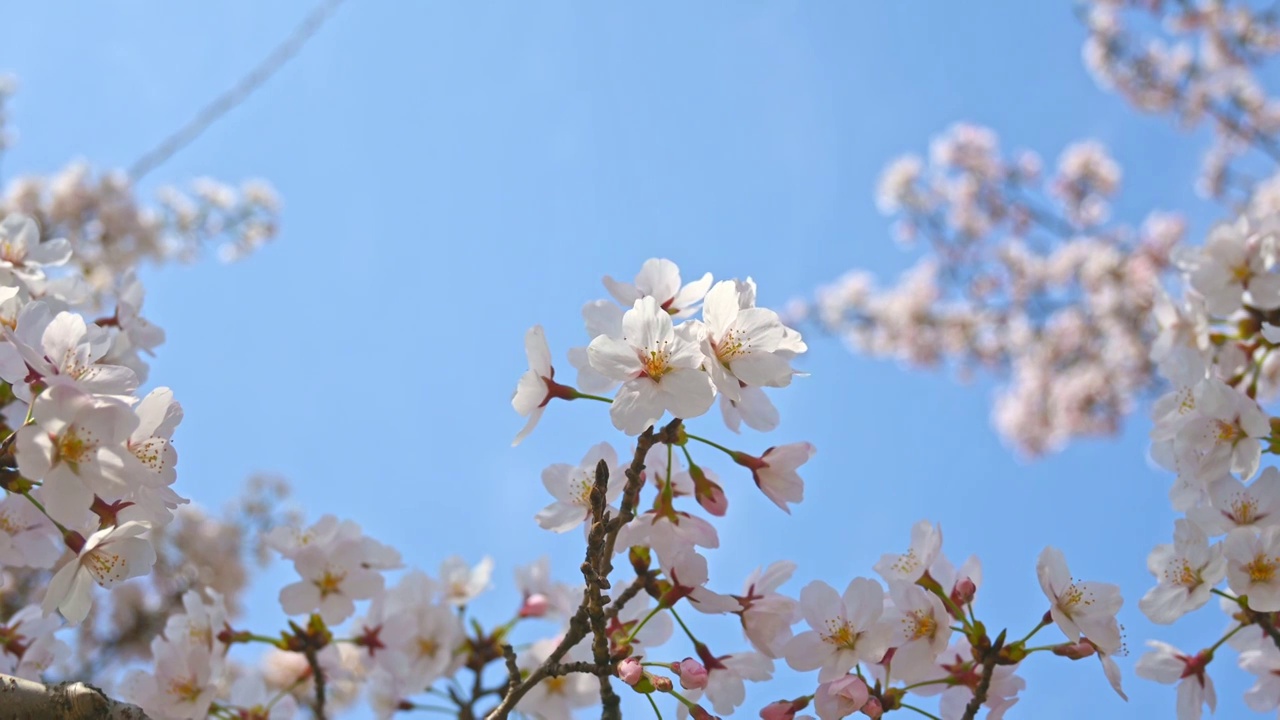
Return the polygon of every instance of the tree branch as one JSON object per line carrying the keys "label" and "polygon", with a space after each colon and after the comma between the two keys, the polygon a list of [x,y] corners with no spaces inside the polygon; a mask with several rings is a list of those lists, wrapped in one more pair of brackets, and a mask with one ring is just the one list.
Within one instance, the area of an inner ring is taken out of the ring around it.
{"label": "tree branch", "polygon": [[[602,459],[596,467],[595,477],[590,496],[591,511],[593,520],[588,539],[588,551],[582,569],[587,585],[584,599],[593,637],[592,648],[595,667],[611,667],[610,646],[606,625],[602,594],[602,590],[611,586],[607,576],[611,570],[611,558],[601,553],[594,558],[590,549],[601,547],[608,529],[607,492],[609,476],[608,464]],[[602,711],[601,720],[621,720],[620,698],[612,687],[610,674],[598,674]]]}
{"label": "tree branch", "polygon": [[618,516],[609,516],[605,499],[608,477],[607,467],[598,464],[591,496],[592,524],[589,531],[586,553],[581,568],[586,583],[581,604],[572,618],[562,640],[541,665],[522,680],[513,649],[507,644],[502,645],[509,676],[508,688],[501,702],[488,716],[487,720],[503,720],[508,717],[523,696],[544,679],[567,667],[576,668],[577,662],[562,666],[560,662],[564,655],[590,632],[595,636],[592,649],[595,662],[581,666],[592,668],[591,673],[600,677],[604,713],[602,720],[620,719],[620,700],[610,685],[610,676],[602,673],[601,668],[611,667],[606,629],[606,612],[601,591],[610,587],[609,579],[617,536],[623,527],[634,518],[644,480],[644,460],[649,450],[658,443],[671,443],[677,441],[682,420],[677,417],[657,432],[652,425],[638,437],[632,462],[625,472],[627,479]]}
{"label": "tree branch", "polygon": [[1002,631],[992,646],[981,652],[974,648],[975,660],[980,660],[982,671],[979,681],[974,691],[974,695],[967,705],[961,720],[975,720],[978,712],[982,705],[986,701],[995,668],[998,662],[1000,652],[1003,647],[1005,639],[1005,631]]}
{"label": "tree branch", "polygon": [[316,720],[326,720],[325,708],[326,700],[326,690],[324,674],[319,662],[317,652],[314,647],[308,647],[304,654],[308,662],[312,675],[315,692],[315,700],[313,708]]}
{"label": "tree branch", "polygon": [[45,720],[51,718],[59,718],[63,720],[152,720],[142,709],[134,705],[111,699],[96,687],[80,682],[49,685],[0,674],[0,720]]}
{"label": "tree branch", "polygon": [[1259,626],[1273,642],[1279,650],[1280,648],[1280,633],[1270,618],[1271,613],[1263,613],[1252,610],[1252,616],[1253,622]]}

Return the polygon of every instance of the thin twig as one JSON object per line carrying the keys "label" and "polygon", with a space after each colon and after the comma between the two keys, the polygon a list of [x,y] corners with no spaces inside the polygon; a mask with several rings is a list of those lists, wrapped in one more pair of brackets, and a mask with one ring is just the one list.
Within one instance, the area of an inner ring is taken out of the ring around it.
{"label": "thin twig", "polygon": [[975,720],[979,710],[987,698],[994,671],[1006,638],[1005,631],[1002,630],[1000,634],[992,645],[984,651],[979,652],[975,647],[974,654],[975,660],[980,660],[982,668],[982,673],[974,691],[974,695],[967,705],[961,720]]}
{"label": "thin twig", "polygon": [[606,609],[604,617],[606,621],[614,619],[630,600],[643,591],[649,581],[652,577],[652,572],[639,574],[627,588],[622,591],[611,603]]}
{"label": "thin twig", "polygon": [[1280,633],[1270,618],[1270,613],[1265,613],[1253,611],[1253,617],[1254,621],[1271,639],[1278,649],[1280,649]]}
{"label": "thin twig", "polygon": [[316,649],[309,646],[304,653],[311,671],[315,692],[315,701],[313,705],[316,720],[326,720],[325,710],[326,698],[326,688],[324,675],[320,666]]}
{"label": "thin twig", "polygon": [[128,177],[135,182],[159,166],[196,139],[216,121],[243,102],[291,60],[320,29],[333,14],[344,0],[326,0],[311,11],[292,31],[287,38],[274,48],[261,62],[229,89],[204,107],[189,121],[136,160],[128,169]]}

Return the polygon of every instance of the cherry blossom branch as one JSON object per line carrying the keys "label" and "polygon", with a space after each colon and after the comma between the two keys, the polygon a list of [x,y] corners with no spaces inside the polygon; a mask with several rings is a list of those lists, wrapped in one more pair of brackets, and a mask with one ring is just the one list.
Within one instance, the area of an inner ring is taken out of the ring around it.
{"label": "cherry blossom branch", "polygon": [[627,588],[620,593],[605,610],[604,617],[605,621],[614,619],[627,603],[644,590],[646,586],[653,577],[652,572],[647,572],[638,575]]}
{"label": "cherry blossom branch", "polygon": [[[507,690],[501,702],[488,716],[487,720],[503,720],[509,716],[521,698],[546,677],[552,676],[551,670],[560,668],[563,656],[598,625],[600,637],[606,640],[603,665],[608,665],[607,636],[604,631],[605,610],[599,597],[600,590],[607,587],[617,535],[623,527],[635,517],[635,511],[644,482],[644,460],[649,450],[660,442],[670,443],[677,440],[682,421],[677,417],[656,433],[652,426],[639,435],[631,464],[625,471],[627,479],[618,516],[611,517],[603,507],[604,489],[601,485],[602,479],[607,486],[607,470],[602,473],[598,467],[591,498],[593,522],[587,544],[586,556],[581,567],[586,583],[582,602],[570,621],[561,641],[543,663],[522,680],[513,649],[508,643],[502,646],[509,676]],[[608,677],[602,677],[602,700],[608,700],[603,684],[609,682]],[[610,716],[608,703],[605,717],[620,717],[620,713]],[[602,664],[598,659],[595,664],[596,674]],[[610,685],[608,693],[616,697]]]}
{"label": "cherry blossom branch", "polygon": [[324,675],[319,663],[317,652],[314,647],[308,647],[304,652],[306,658],[312,674],[316,697],[314,705],[314,712],[317,720],[325,720],[326,689]]}
{"label": "cherry blossom branch", "polygon": [[1259,626],[1268,636],[1271,639],[1278,649],[1280,649],[1280,632],[1272,621],[1269,613],[1264,613],[1251,611],[1253,622]]}
{"label": "cherry blossom branch", "polygon": [[578,662],[560,663],[548,668],[547,676],[556,677],[574,673],[579,673],[595,675],[606,679],[614,675],[615,669],[612,664],[607,663],[603,665],[594,662],[576,661]]}
{"label": "cherry blossom branch", "polygon": [[570,620],[569,625],[562,640],[549,655],[546,661],[521,681],[521,673],[516,662],[514,650],[510,644],[502,644],[509,676],[509,682],[506,693],[497,707],[488,715],[487,720],[503,720],[509,716],[521,698],[546,677],[550,677],[550,668],[558,666],[565,654],[585,636],[588,630],[588,622],[586,616],[586,607],[585,602]]}
{"label": "cherry blossom branch", "polygon": [[984,650],[974,649],[975,660],[980,660],[982,671],[979,681],[974,691],[974,695],[967,705],[961,720],[974,720],[980,708],[987,698],[995,668],[999,660],[999,656],[1005,640],[1005,633],[1003,629],[992,645]]}
{"label": "cherry blossom branch", "polygon": [[84,683],[78,682],[47,685],[7,675],[0,674],[0,704],[6,718],[61,718],[65,720],[150,720],[149,716],[139,707],[109,698],[100,689]]}
{"label": "cherry blossom branch", "polygon": [[[602,603],[602,589],[610,586],[608,576],[611,570],[610,556],[602,555],[593,559],[589,548],[600,547],[608,530],[607,491],[609,476],[608,464],[602,458],[597,465],[590,497],[592,524],[589,532],[587,557],[583,564],[582,569],[587,585],[584,598],[593,637],[592,648],[594,664],[598,667],[610,666],[609,645],[604,610]],[[606,674],[598,674],[602,707],[601,720],[621,720],[620,698],[612,688],[610,676]]]}

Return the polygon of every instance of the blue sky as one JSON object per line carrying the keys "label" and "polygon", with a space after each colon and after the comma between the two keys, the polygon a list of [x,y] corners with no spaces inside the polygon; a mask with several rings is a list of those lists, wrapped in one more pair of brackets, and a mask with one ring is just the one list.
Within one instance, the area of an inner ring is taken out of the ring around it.
{"label": "blue sky", "polygon": [[[1082,32],[1067,3],[734,2],[615,4],[551,1],[536,3],[350,2],[288,68],[144,183],[144,190],[197,176],[269,178],[285,202],[280,239],[239,265],[201,264],[146,271],[149,315],[169,331],[151,381],[172,386],[187,412],[178,436],[181,492],[215,508],[234,496],[247,473],[270,470],[290,477],[311,518],[330,511],[350,518],[430,572],[449,554],[497,559],[497,591],[476,606],[499,623],[515,602],[511,569],[546,552],[568,580],[580,557],[580,538],[541,532],[531,517],[548,500],[537,477],[547,463],[574,462],[602,438],[622,444],[599,404],[558,404],[522,447],[508,447],[521,422],[508,403],[523,364],[522,333],[541,322],[558,358],[584,339],[578,308],[603,294],[600,275],[629,278],[649,256],[673,258],[689,275],[754,276],[762,303],[778,306],[857,266],[890,280],[914,259],[895,245],[871,198],[883,164],[960,120],[994,126],[1005,148],[1029,147],[1051,162],[1071,140],[1092,136],[1108,144],[1126,171],[1117,214],[1138,221],[1150,207],[1184,209],[1199,232],[1218,216],[1192,190],[1201,145],[1160,118],[1140,116],[1097,88],[1080,63]],[[816,577],[841,587],[887,551],[903,549],[916,519],[940,521],[953,559],[979,554],[986,569],[979,614],[988,625],[1024,633],[1046,608],[1034,575],[1035,557],[1047,543],[1063,549],[1076,576],[1120,583],[1125,595],[1127,705],[1111,694],[1096,662],[1037,657],[1023,667],[1029,686],[1012,718],[1143,717],[1171,714],[1175,693],[1131,674],[1143,641],[1154,636],[1194,650],[1212,643],[1225,620],[1214,610],[1169,629],[1153,627],[1136,608],[1149,583],[1145,553],[1172,533],[1166,476],[1147,467],[1143,416],[1117,439],[1082,443],[1034,465],[1016,459],[987,421],[993,382],[969,383],[849,355],[835,340],[814,336],[800,365],[812,375],[773,395],[784,417],[778,432],[730,439],[735,447],[757,452],[775,443],[810,440],[819,452],[807,467],[807,501],[786,518],[735,469],[706,453],[698,457],[720,471],[733,504],[713,559],[713,587],[735,591],[752,567],[785,557],[801,562],[791,593]],[[249,68],[310,8],[305,3],[164,3],[3,4],[9,28],[0,63],[23,81],[13,109],[21,141],[4,159],[4,173],[49,172],[80,156],[104,166],[125,166]],[[275,594],[291,573],[276,566],[253,595],[250,625],[268,631],[282,622]],[[766,701],[812,689],[780,663],[775,684],[753,689],[741,716],[751,716]],[[1223,718],[1243,713],[1244,674],[1215,664]],[[738,648],[733,622],[702,624],[713,648]],[[710,415],[692,426],[717,438],[731,437]]]}

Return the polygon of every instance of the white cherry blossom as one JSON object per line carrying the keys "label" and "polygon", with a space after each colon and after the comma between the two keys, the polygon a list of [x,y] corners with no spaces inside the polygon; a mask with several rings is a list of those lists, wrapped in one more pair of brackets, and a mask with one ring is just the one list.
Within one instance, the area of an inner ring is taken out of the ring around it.
{"label": "white cherry blossom", "polygon": [[293,558],[294,568],[303,578],[282,588],[278,597],[285,612],[291,616],[317,612],[327,624],[334,625],[350,617],[355,611],[354,601],[372,598],[383,589],[383,579],[380,573],[364,567],[365,554],[361,542],[349,540],[328,547],[312,546],[300,550]]}
{"label": "white cherry blossom", "polygon": [[39,229],[36,222],[28,216],[20,213],[6,215],[0,223],[0,269],[6,270],[25,284],[44,279],[43,267],[64,265],[71,257],[72,251],[70,243],[64,237],[41,242]]}
{"label": "white cherry blossom", "polygon": [[1206,535],[1199,525],[1188,519],[1178,519],[1175,524],[1174,543],[1157,546],[1148,557],[1148,569],[1157,579],[1157,585],[1146,593],[1139,603],[1141,611],[1154,622],[1165,624],[1171,623],[1187,613],[1201,607],[1209,601],[1212,589],[1225,578],[1227,560],[1223,557],[1221,545],[1210,546]]}
{"label": "white cherry blossom", "polygon": [[896,649],[891,663],[895,676],[911,680],[924,680],[933,668],[939,655],[947,649],[950,637],[952,619],[940,599],[932,593],[918,586],[901,582],[894,582],[889,585],[891,604],[885,613],[884,622],[891,630],[891,643]]}
{"label": "white cherry blossom", "polygon": [[891,629],[881,621],[884,610],[884,591],[876,581],[865,578],[853,578],[842,596],[830,586],[820,581],[810,582],[801,592],[799,605],[801,613],[811,629],[795,635],[783,648],[783,656],[793,669],[804,673],[819,668],[818,682],[829,682],[842,676],[860,662],[874,663],[879,661],[889,647]]}
{"label": "white cherry blossom", "polygon": [[909,549],[903,554],[884,554],[874,567],[875,571],[889,583],[898,582],[915,583],[931,567],[940,554],[942,541],[942,529],[926,520],[920,520],[912,527]]}
{"label": "white cherry blossom", "polygon": [[809,442],[799,442],[770,448],[758,458],[739,452],[733,454],[734,461],[752,471],[754,481],[765,496],[786,512],[790,513],[789,503],[800,503],[804,498],[804,482],[796,471],[816,454],[816,448]]}
{"label": "white cherry blossom", "polygon": [[615,427],[631,435],[637,435],[660,419],[665,411],[677,417],[688,419],[705,414],[714,401],[715,390],[710,377],[702,368],[705,359],[700,348],[700,331],[689,321],[675,329],[668,313],[649,295],[635,301],[635,305],[623,315],[623,337],[598,336],[587,346],[591,365],[600,374],[622,383],[610,409],[610,416]]}
{"label": "white cherry blossom", "polygon": [[[585,304],[582,309],[582,316],[585,323],[589,342],[599,336],[619,337],[623,335],[622,327],[623,309],[613,302],[606,300],[597,300]],[[570,362],[577,371],[577,386],[583,393],[602,394],[612,391],[619,382],[603,375],[591,368],[587,346],[571,347],[566,353]]]}
{"label": "white cherry blossom", "polygon": [[1152,649],[1141,657],[1135,665],[1136,674],[1144,678],[1165,684],[1177,683],[1177,720],[1199,720],[1202,716],[1202,707],[1207,706],[1212,713],[1216,707],[1216,694],[1212,679],[1205,671],[1206,659],[1200,656],[1191,656],[1181,653],[1177,648],[1159,641],[1151,640],[1146,643]]}
{"label": "white cherry blossom", "polygon": [[786,644],[793,636],[791,626],[800,619],[799,602],[778,592],[779,587],[790,579],[796,568],[796,563],[789,561],[777,561],[764,568],[757,568],[745,581],[742,594],[737,597],[741,607],[738,611],[744,634],[755,650],[771,658],[779,658]]}
{"label": "white cherry blossom", "polygon": [[1257,678],[1255,684],[1244,693],[1244,701],[1249,708],[1261,713],[1274,713],[1280,705],[1280,651],[1268,639],[1256,647],[1242,651],[1239,657],[1239,667]]}
{"label": "white cherry blossom", "polygon": [[1082,633],[1103,652],[1113,653],[1120,649],[1122,640],[1116,616],[1123,603],[1118,586],[1108,583],[1078,581],[1072,578],[1062,552],[1052,547],[1046,547],[1042,552],[1037,563],[1037,572],[1042,590],[1050,602],[1050,612],[1055,623],[1072,642],[1078,642]]}
{"label": "white cherry blossom", "polygon": [[124,445],[137,424],[137,418],[125,404],[89,395],[70,385],[55,385],[36,398],[32,414],[35,422],[20,429],[15,442],[18,467],[26,478],[44,480],[42,492],[47,510],[54,519],[66,525],[79,527],[96,494],[109,501],[120,498],[130,491],[128,465],[132,457]]}
{"label": "white cherry blossom", "polygon": [[510,401],[517,413],[528,418],[526,424],[514,439],[512,445],[516,446],[530,434],[539,421],[547,404],[554,398],[571,399],[575,396],[573,390],[554,381],[555,370],[551,362],[551,356],[543,328],[539,324],[528,331],[525,338],[525,347],[529,368],[521,377]]}
{"label": "white cherry blossom", "polygon": [[122,681],[123,695],[155,717],[197,720],[205,717],[218,692],[220,677],[224,668],[222,656],[198,645],[182,642],[170,641],[158,635],[151,644],[151,653],[154,659],[154,673],[143,670],[131,670]]}
{"label": "white cherry blossom", "polygon": [[673,316],[680,318],[692,316],[714,281],[711,273],[706,273],[699,279],[682,286],[678,266],[668,259],[653,258],[646,261],[635,278],[634,284],[617,281],[606,275],[602,281],[610,294],[625,307],[630,307],[638,300],[645,297],[652,297],[660,309]]}
{"label": "white cherry blossom", "polygon": [[1216,378],[1207,378],[1194,388],[1196,416],[1188,419],[1178,432],[1176,438],[1179,453],[1190,452],[1196,457],[1196,475],[1205,481],[1215,480],[1228,472],[1236,472],[1249,479],[1257,472],[1261,454],[1260,438],[1267,437],[1271,431],[1268,419],[1255,401]]}
{"label": "white cherry blossom", "polygon": [[485,556],[474,568],[468,565],[464,559],[458,556],[450,556],[443,561],[440,568],[440,577],[445,601],[456,606],[464,606],[489,588],[494,562],[491,557]]}
{"label": "white cherry blossom", "polygon": [[1249,487],[1232,475],[1225,475],[1211,483],[1208,488],[1209,505],[1192,508],[1186,512],[1188,518],[1195,521],[1207,534],[1213,536],[1225,534],[1237,528],[1248,527],[1260,528],[1280,524],[1280,470],[1274,467],[1267,467]]}
{"label": "white cherry blossom", "polygon": [[544,469],[541,476],[544,487],[555,497],[556,501],[537,513],[536,520],[542,528],[556,532],[566,532],[581,524],[591,516],[591,494],[598,463],[604,461],[607,467],[608,477],[605,503],[612,503],[621,493],[627,478],[618,466],[617,453],[609,443],[599,443],[591,448],[577,467],[562,463],[554,464]]}
{"label": "white cherry blossom", "polygon": [[776,353],[781,347],[784,328],[777,314],[772,310],[754,307],[754,297],[749,304],[740,301],[740,292],[736,281],[721,281],[708,292],[702,308],[706,331],[702,341],[711,375],[718,391],[732,401],[740,400],[740,387],[747,385],[757,387],[784,387],[790,383],[793,373],[787,356]]}
{"label": "white cherry blossom", "polygon": [[157,559],[151,540],[139,537],[150,529],[146,524],[134,521],[96,531],[85,540],[76,557],[62,566],[50,580],[41,607],[46,615],[57,609],[71,624],[78,624],[87,616],[92,603],[92,591],[94,582],[108,589],[127,579],[148,573]]}
{"label": "white cherry blossom", "polygon": [[9,495],[0,501],[0,567],[18,567],[51,568],[65,551],[61,539],[54,525],[26,499],[17,495]]}
{"label": "white cherry blossom", "polygon": [[1227,564],[1227,579],[1229,588],[1238,596],[1247,596],[1250,609],[1262,612],[1280,612],[1280,526],[1270,526],[1258,531],[1247,529],[1235,530],[1228,534],[1223,544],[1223,549]]}
{"label": "white cherry blossom", "polygon": [[1251,304],[1264,309],[1280,308],[1280,276],[1267,272],[1267,263],[1250,233],[1248,221],[1243,219],[1233,224],[1220,224],[1212,230],[1201,252],[1198,263],[1190,275],[1190,285],[1203,296],[1208,313],[1222,317],[1241,308],[1244,292],[1249,291]]}

